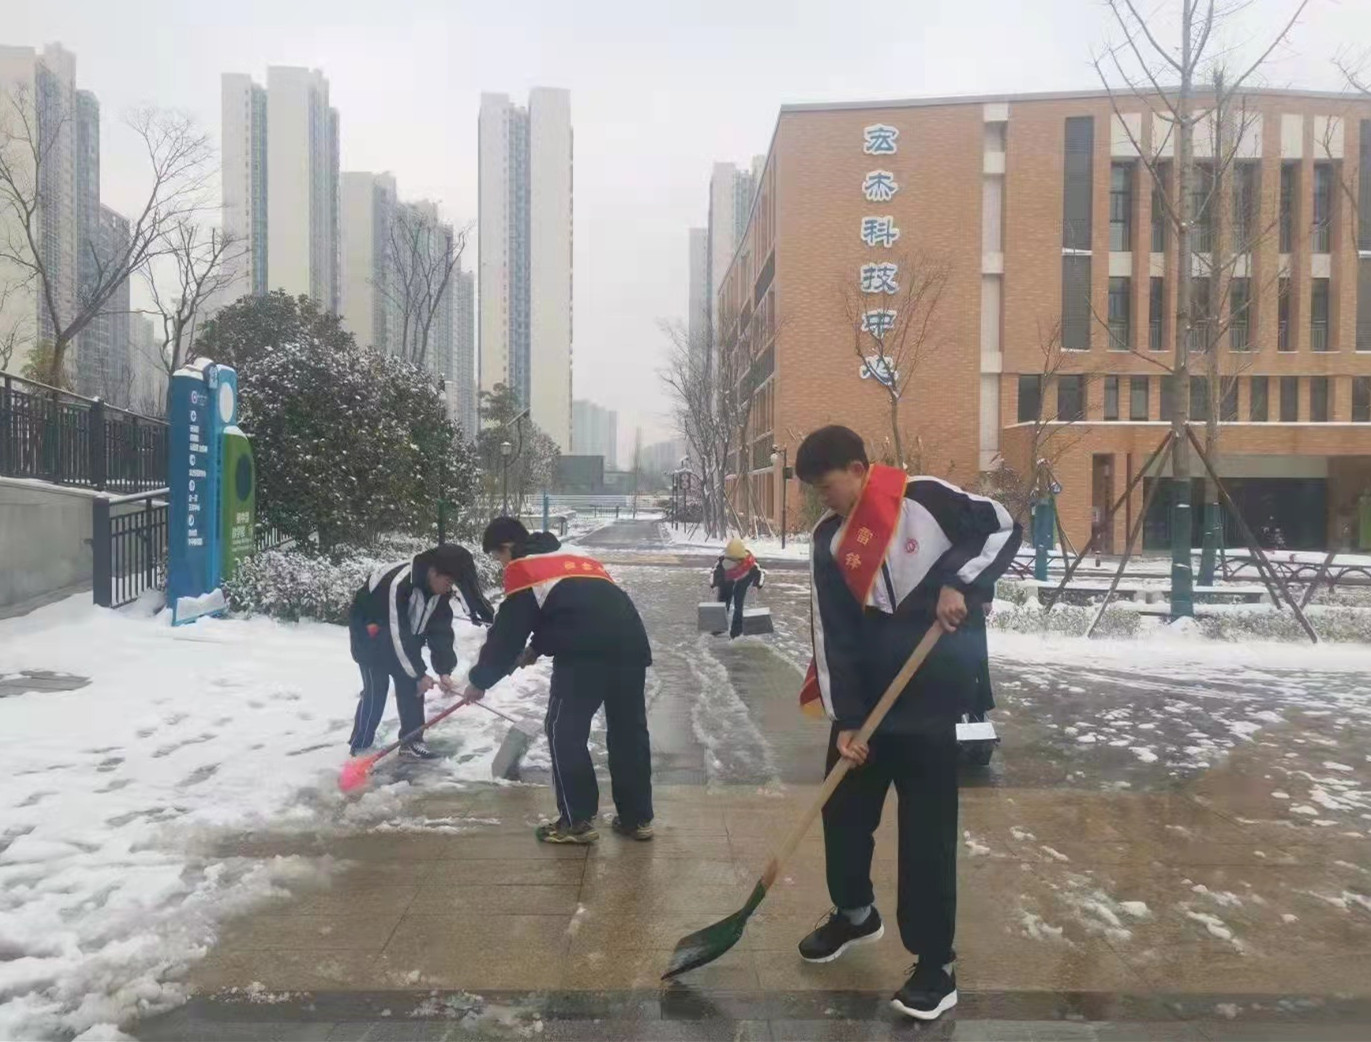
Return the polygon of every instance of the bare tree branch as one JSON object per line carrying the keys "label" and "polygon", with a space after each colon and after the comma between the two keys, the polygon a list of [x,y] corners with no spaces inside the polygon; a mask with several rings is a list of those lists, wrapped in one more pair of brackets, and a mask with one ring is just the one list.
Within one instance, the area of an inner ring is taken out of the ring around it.
{"label": "bare tree branch", "polygon": [[91,243],[79,243],[78,250],[90,250],[94,262],[85,278],[75,282],[58,267],[43,241],[39,215],[59,201],[50,198],[49,166],[60,170],[62,158],[55,152],[74,121],[74,97],[36,100],[25,86],[5,90],[0,109],[0,212],[19,233],[0,245],[0,258],[31,274],[39,286],[42,314],[50,328],[53,369],[60,372],[72,342],[105,308],[121,286],[163,250],[166,231],[208,206],[207,192],[214,150],[188,116],[148,108],[131,113],[126,122],[141,142],[148,169],[149,184],[142,204],[129,220],[129,237],[106,257]]}
{"label": "bare tree branch", "polygon": [[852,346],[864,375],[881,387],[886,396],[891,437],[897,465],[903,468],[912,463],[921,470],[922,460],[908,459],[898,409],[913,378],[928,358],[939,349],[937,330],[940,300],[950,278],[950,266],[940,258],[917,252],[904,254],[897,259],[865,266],[863,283],[854,289],[848,278],[839,283],[838,300],[852,334]]}

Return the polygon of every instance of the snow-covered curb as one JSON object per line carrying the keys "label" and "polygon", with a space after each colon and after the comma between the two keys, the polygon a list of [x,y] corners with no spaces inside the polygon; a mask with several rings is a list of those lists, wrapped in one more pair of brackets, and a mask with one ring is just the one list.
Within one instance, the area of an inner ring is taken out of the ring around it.
{"label": "snow-covered curb", "polygon": [[[743,538],[747,548],[760,560],[808,561],[810,556],[809,538],[806,534],[788,536],[784,549],[778,537]],[[721,554],[727,539],[708,539],[700,526],[681,526],[679,529],[668,523],[664,527],[671,542],[677,549],[715,556]]]}
{"label": "snow-covered curb", "polygon": [[[173,630],[166,618],[94,609],[87,593],[0,624],[0,674],[49,669],[91,678],[89,686],[71,692],[29,692],[0,698],[0,748],[5,755],[6,779],[0,790],[0,1039],[70,1035],[179,1002],[178,973],[212,943],[218,922],[292,885],[321,880],[335,867],[325,859],[205,857],[213,837],[246,829],[403,827],[410,785],[384,769],[362,800],[345,800],[336,790],[359,685],[344,628],[313,623],[207,619]],[[423,774],[426,786],[443,787],[489,778],[490,762],[507,725],[493,715],[466,708],[434,731],[434,746],[453,757]],[[500,684],[490,695],[492,704],[521,716],[540,714],[547,669],[536,667]],[[456,646],[468,668],[484,631],[459,622]],[[394,709],[389,707],[380,741],[394,737]]]}

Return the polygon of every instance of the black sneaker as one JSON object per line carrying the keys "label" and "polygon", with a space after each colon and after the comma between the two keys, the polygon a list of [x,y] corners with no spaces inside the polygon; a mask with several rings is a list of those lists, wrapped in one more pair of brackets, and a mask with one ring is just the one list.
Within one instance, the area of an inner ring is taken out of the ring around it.
{"label": "black sneaker", "polygon": [[834,910],[825,922],[801,941],[798,947],[802,957],[806,962],[818,964],[834,961],[852,946],[878,941],[883,937],[884,929],[880,914],[873,905],[865,921],[856,926],[840,911]]}
{"label": "black sneaker", "polygon": [[615,833],[638,841],[649,841],[653,839],[654,829],[651,821],[635,825],[626,824],[618,815],[612,819],[611,828]]}
{"label": "black sneaker", "polygon": [[907,1016],[924,1021],[933,1021],[957,1004],[956,980],[952,962],[940,967],[930,964],[926,968],[922,960],[905,984],[894,996],[891,1003],[894,1009]]}
{"label": "black sneaker", "polygon": [[402,745],[399,751],[401,756],[422,760],[434,760],[440,758],[439,754],[433,751],[421,740],[415,740]]}

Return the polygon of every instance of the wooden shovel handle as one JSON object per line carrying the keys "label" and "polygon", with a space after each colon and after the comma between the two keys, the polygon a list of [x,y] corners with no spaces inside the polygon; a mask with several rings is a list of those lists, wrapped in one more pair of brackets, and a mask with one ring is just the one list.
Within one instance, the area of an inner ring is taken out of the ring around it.
{"label": "wooden shovel handle", "polygon": [[[828,774],[814,801],[794,827],[780,848],[774,853],[761,877],[762,885],[768,890],[777,877],[781,864],[789,859],[842,780],[853,765],[849,759],[841,757]],[[865,720],[857,734],[856,741],[864,743],[869,740],[919,668],[923,663],[942,634],[941,626],[935,622],[929,629]]]}

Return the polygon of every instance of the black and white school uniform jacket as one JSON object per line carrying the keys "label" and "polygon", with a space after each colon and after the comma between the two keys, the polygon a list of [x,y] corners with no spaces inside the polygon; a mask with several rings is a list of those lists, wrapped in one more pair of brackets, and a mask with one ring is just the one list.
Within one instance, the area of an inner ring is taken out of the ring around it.
{"label": "black and white school uniform jacket", "polygon": [[[614,582],[587,578],[563,578],[512,592],[503,599],[468,680],[475,686],[485,691],[514,670],[517,659],[528,645],[539,655],[559,660],[592,660],[648,667],[653,659],[644,624],[628,594]],[[561,542],[549,532],[532,532],[527,543],[516,550],[517,558],[561,553]]]}
{"label": "black and white school uniform jacket", "polygon": [[439,676],[451,674],[457,665],[454,638],[451,598],[430,593],[427,584],[427,564],[422,553],[416,558],[377,570],[355,596],[349,619],[352,657],[359,664],[416,680],[427,672],[421,651],[427,645],[434,670]]}
{"label": "black and white school uniform jacket", "polygon": [[922,733],[953,728],[963,713],[975,711],[981,666],[986,654],[983,605],[993,597],[994,585],[1012,561],[1022,539],[1022,530],[1001,504],[935,478],[920,476],[909,479],[898,525],[867,603],[859,605],[846,584],[835,551],[843,519],[830,511],[814,529],[812,557],[812,621],[815,664],[825,711],[841,730],[857,730],[933,622],[941,587],[950,585],[963,593],[969,609],[967,621],[953,634],[944,634],[878,729],[878,733]]}

